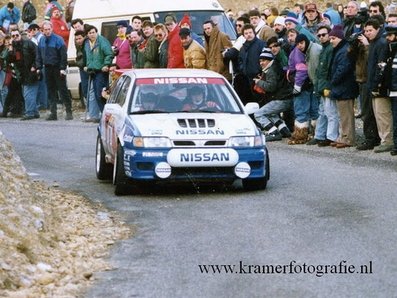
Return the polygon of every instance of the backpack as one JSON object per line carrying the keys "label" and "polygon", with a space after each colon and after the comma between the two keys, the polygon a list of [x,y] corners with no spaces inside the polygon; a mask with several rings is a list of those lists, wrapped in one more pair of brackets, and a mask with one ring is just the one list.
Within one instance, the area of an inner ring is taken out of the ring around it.
{"label": "backpack", "polygon": [[36,19],[36,10],[32,3],[29,2],[24,5],[22,13],[22,21],[26,23],[30,23],[34,20]]}

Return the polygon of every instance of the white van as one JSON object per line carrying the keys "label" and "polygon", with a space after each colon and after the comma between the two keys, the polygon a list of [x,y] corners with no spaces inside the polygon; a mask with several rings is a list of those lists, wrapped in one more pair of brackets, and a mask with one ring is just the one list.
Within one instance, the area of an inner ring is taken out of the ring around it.
{"label": "white van", "polygon": [[[173,0],[169,1],[165,0],[149,0],[145,1],[123,0],[77,0],[75,4],[73,15],[73,19],[78,18],[82,19],[86,23],[95,26],[100,34],[108,39],[112,44],[117,34],[116,22],[120,20],[124,20],[131,22],[132,17],[137,15],[145,19],[149,19],[153,22],[159,23],[163,23],[165,15],[173,13],[179,21],[187,13],[190,17],[193,31],[202,36],[203,32],[202,27],[203,22],[210,19],[217,23],[220,30],[229,35],[232,41],[236,39],[236,33],[233,26],[227,17],[220,3],[216,0]],[[75,65],[75,57],[76,57],[73,32],[71,32],[68,48],[68,61],[69,65],[68,72],[68,86],[73,98],[81,98],[79,70]]]}

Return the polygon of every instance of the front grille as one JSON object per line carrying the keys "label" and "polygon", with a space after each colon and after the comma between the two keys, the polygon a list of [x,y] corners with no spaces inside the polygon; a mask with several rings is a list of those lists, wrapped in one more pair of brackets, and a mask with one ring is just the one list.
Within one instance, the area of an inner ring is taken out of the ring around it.
{"label": "front grille", "polygon": [[177,121],[180,127],[185,128],[210,128],[215,127],[215,120],[213,119],[200,118],[196,119],[192,118],[187,118],[189,119],[178,119]]}

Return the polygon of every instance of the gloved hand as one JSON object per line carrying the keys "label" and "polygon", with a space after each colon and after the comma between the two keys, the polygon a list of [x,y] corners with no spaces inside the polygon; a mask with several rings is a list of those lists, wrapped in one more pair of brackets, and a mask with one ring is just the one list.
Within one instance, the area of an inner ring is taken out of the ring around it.
{"label": "gloved hand", "polygon": [[331,92],[330,91],[329,89],[324,89],[323,93],[324,97],[329,97]]}
{"label": "gloved hand", "polygon": [[293,94],[293,95],[297,95],[301,93],[301,86],[294,85]]}

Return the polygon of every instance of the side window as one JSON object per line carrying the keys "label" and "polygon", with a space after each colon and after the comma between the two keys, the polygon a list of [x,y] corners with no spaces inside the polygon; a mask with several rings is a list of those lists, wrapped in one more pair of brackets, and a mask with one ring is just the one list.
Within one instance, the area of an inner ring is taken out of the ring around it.
{"label": "side window", "polygon": [[[116,24],[117,24],[118,20],[117,21],[105,22],[102,23],[101,28],[100,34],[109,40],[110,44],[114,44],[113,43],[117,36],[118,32]],[[123,20],[126,21],[129,23],[129,20]]]}
{"label": "side window", "polygon": [[122,84],[118,93],[117,94],[115,99],[115,103],[117,103],[121,106],[123,106],[125,102],[126,98],[129,88],[131,82],[131,78],[127,76],[125,76],[125,80],[123,80]]}

